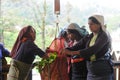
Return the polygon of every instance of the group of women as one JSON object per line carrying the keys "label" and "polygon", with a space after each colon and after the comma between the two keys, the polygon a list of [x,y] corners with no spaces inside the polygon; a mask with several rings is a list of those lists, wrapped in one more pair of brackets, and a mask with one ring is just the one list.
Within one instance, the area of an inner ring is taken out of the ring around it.
{"label": "group of women", "polygon": [[[111,47],[111,39],[109,34],[104,26],[104,17],[101,15],[93,15],[88,18],[88,22],[89,28],[91,32],[90,34],[84,29],[80,28],[78,24],[74,23],[72,23],[66,28],[65,33],[66,36],[61,36],[64,37],[67,44],[68,45],[64,47],[66,48],[61,49],[60,54],[66,56],[67,63],[65,65],[67,64],[67,72],[68,78],[66,79],[71,80],[113,80],[113,69],[110,55]],[[28,27],[25,27],[20,31],[15,43],[12,49],[11,54],[12,58],[11,65],[9,71],[7,80],[27,80],[26,77],[33,61],[35,59],[35,55],[37,55],[43,58],[48,58],[48,55],[37,46],[34,42],[36,35],[35,29],[31,26],[26,26]],[[67,80],[63,78],[64,79],[59,78],[61,79],[55,79],[58,80]],[[64,73],[63,71],[61,74]]]}

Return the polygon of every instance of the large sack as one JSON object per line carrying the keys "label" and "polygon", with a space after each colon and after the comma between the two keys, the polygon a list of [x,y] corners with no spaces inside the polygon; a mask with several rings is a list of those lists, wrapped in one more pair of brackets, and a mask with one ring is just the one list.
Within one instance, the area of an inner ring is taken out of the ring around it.
{"label": "large sack", "polygon": [[50,46],[49,47],[50,51],[52,52],[49,52],[48,55],[53,53],[50,53],[53,52],[57,52],[57,58],[51,63],[46,65],[42,71],[40,72],[41,78],[41,80],[69,80],[68,74],[67,71],[67,60],[66,56],[60,54],[60,50],[64,48],[64,39],[62,38],[55,38],[52,42]]}

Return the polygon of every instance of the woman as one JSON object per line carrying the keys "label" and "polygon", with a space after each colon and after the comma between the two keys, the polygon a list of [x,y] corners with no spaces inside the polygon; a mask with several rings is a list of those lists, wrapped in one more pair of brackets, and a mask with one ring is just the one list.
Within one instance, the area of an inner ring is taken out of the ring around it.
{"label": "woman", "polygon": [[9,69],[9,65],[7,65],[7,61],[5,57],[9,57],[10,52],[4,47],[3,43],[0,42],[0,76],[1,74],[0,79],[1,80],[3,79],[4,80],[8,77],[7,76],[5,73],[7,73]]}
{"label": "woman", "polygon": [[49,47],[46,49],[46,51],[49,57],[50,54],[55,54],[56,52],[57,56],[56,59],[50,64],[45,66],[41,72],[40,75],[41,73],[41,80],[69,80],[69,76],[67,72],[67,59],[65,55],[61,55],[60,53],[61,49],[65,48],[67,45],[67,40],[68,42],[67,35],[67,34],[65,30],[62,30],[59,34],[59,36],[53,40]]}
{"label": "woman", "polygon": [[[87,71],[85,59],[84,61],[82,57],[81,59],[80,56],[76,55],[73,56],[69,56],[68,59],[68,63],[69,67],[68,65],[68,71],[70,79],[71,80],[86,80],[87,76]],[[75,23],[71,23],[67,28],[67,35],[68,37],[70,42],[69,43],[69,47],[71,47],[78,43],[78,41],[82,39],[86,34],[87,36],[88,31],[87,33],[86,29],[80,28],[79,25]]]}
{"label": "woman", "polygon": [[[109,35],[105,29],[104,24],[104,17],[101,15],[94,15],[90,17],[89,16],[88,23],[89,27],[92,33],[90,35],[86,36],[81,40],[80,39],[79,43],[74,46],[73,47],[62,50],[63,55],[64,54],[70,55],[74,56],[72,55],[78,55],[86,60],[87,60],[87,67],[88,71],[87,80],[113,80],[113,68],[111,63],[110,52],[110,45],[111,43]],[[84,49],[82,48],[85,47]]]}
{"label": "woman", "polygon": [[20,31],[16,41],[12,49],[11,53],[11,57],[13,58],[11,62],[11,64],[8,75],[7,80],[28,80],[27,77],[27,76],[29,73],[29,71],[33,62],[33,59],[34,61],[36,55],[38,55],[40,57],[45,58],[47,57],[45,53],[39,48],[37,46],[34,42],[36,33],[33,27],[32,26],[29,26],[25,27]]}
{"label": "woman", "polygon": [[1,72],[3,67],[1,66],[7,66],[7,62],[5,58],[5,57],[9,57],[10,52],[4,47],[3,43],[0,42],[0,70]]}

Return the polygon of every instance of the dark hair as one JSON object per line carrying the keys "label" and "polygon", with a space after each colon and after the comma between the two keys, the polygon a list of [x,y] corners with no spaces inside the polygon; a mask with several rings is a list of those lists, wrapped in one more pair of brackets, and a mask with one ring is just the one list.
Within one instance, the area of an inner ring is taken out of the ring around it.
{"label": "dark hair", "polygon": [[87,18],[93,22],[93,23],[98,24],[100,25],[99,21],[95,18],[93,17],[91,17]]}
{"label": "dark hair", "polygon": [[[101,26],[101,24],[100,23],[97,19],[93,17],[89,17],[88,19],[92,21],[92,22]],[[100,30],[103,31],[102,28],[103,27],[100,27]]]}
{"label": "dark hair", "polygon": [[82,38],[84,37],[76,30],[74,29],[69,29],[67,30],[69,34],[70,33],[71,33],[75,35],[76,36],[74,36],[77,41],[78,41]]}
{"label": "dark hair", "polygon": [[61,30],[61,32],[60,32],[58,37],[62,37],[66,38],[67,36],[67,32],[65,30]]}

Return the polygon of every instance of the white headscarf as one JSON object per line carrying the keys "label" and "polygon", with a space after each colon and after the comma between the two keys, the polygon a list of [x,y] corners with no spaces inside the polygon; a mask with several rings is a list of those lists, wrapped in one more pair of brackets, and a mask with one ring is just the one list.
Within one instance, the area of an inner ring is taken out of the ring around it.
{"label": "white headscarf", "polygon": [[[106,29],[105,25],[104,24],[104,17],[101,15],[94,15],[90,17],[94,17],[101,25],[102,30],[105,32],[106,32],[107,36],[109,37],[110,43],[112,40],[110,34]],[[111,44],[110,45],[110,50],[111,48]]]}
{"label": "white headscarf", "polygon": [[106,32],[106,29],[104,25],[104,17],[101,15],[94,15],[90,17],[94,17],[101,25],[102,30]]}

